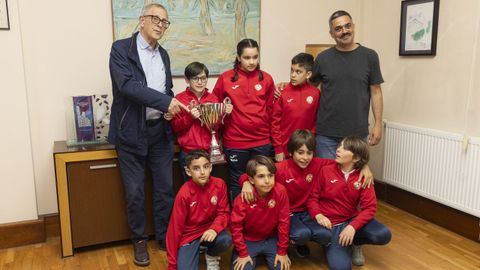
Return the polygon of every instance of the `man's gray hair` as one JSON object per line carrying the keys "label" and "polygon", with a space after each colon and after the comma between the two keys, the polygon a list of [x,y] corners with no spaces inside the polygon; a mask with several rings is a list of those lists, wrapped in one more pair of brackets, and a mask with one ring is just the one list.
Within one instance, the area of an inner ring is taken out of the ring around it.
{"label": "man's gray hair", "polygon": [[166,11],[168,10],[162,5],[157,3],[151,3],[146,5],[143,8],[142,12],[142,16],[146,15],[150,15],[147,13],[149,13],[151,8],[155,7],[160,8]]}

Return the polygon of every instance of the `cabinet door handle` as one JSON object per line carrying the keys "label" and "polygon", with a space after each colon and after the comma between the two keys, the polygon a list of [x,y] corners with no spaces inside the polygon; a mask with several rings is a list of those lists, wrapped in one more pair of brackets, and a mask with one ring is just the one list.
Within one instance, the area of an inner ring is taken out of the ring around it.
{"label": "cabinet door handle", "polygon": [[117,166],[117,164],[106,164],[102,165],[93,165],[89,167],[91,171],[92,170],[104,169],[109,168],[116,168]]}

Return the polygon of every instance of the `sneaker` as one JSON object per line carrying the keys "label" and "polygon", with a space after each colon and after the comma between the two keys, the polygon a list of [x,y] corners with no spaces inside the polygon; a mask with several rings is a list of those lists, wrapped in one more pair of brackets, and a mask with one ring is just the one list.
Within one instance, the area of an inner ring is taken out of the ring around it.
{"label": "sneaker", "polygon": [[206,261],[207,270],[220,270],[220,256],[211,256],[205,253],[205,257]]}
{"label": "sneaker", "polygon": [[166,251],[166,241],[164,240],[157,240],[159,250],[167,252]]}
{"label": "sneaker", "polygon": [[134,263],[139,266],[146,266],[150,264],[148,251],[147,248],[147,241],[145,240],[138,240],[140,241],[136,241],[133,243],[134,251]]}
{"label": "sneaker", "polygon": [[296,253],[298,257],[303,258],[308,257],[310,253],[310,250],[308,246],[306,245],[298,245],[300,246],[295,246]]}
{"label": "sneaker", "polygon": [[352,246],[352,263],[357,266],[363,266],[365,262],[365,258],[363,254],[361,246],[353,245]]}

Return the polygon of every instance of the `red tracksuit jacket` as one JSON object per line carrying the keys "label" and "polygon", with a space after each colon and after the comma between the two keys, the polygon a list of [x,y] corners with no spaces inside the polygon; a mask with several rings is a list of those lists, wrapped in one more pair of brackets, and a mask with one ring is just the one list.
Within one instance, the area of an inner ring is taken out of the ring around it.
{"label": "red tracksuit jacket", "polygon": [[245,257],[249,255],[244,241],[258,241],[265,240],[278,234],[277,253],[282,256],[287,254],[287,250],[289,237],[290,221],[288,196],[285,189],[282,185],[275,183],[273,188],[267,196],[263,199],[261,199],[255,189],[254,192],[256,201],[252,203],[242,202],[241,196],[237,196],[234,202],[233,209],[231,215],[231,224],[230,228],[234,246],[240,257]]}
{"label": "red tracksuit jacket", "polygon": [[227,71],[220,75],[212,92],[221,100],[228,96],[231,100],[234,108],[231,114],[225,118],[225,123],[223,137],[224,146],[228,148],[244,149],[256,147],[270,143],[271,131],[271,115],[273,107],[274,91],[275,87],[272,77],[267,73],[263,71],[264,79],[259,82],[258,75],[258,70],[251,72],[245,72],[238,67],[238,80],[235,82],[230,81],[234,74],[234,69]]}
{"label": "red tracksuit jacket", "polygon": [[[307,204],[310,215],[314,221],[317,214],[322,214],[328,218],[333,225],[345,222],[351,219],[350,223],[356,231],[361,228],[375,216],[376,210],[376,197],[373,185],[365,189],[361,187],[362,183],[359,179],[360,170],[357,170],[351,173],[346,181],[343,173],[337,165],[332,165],[322,168],[308,200]],[[360,203],[360,210],[356,209]]]}
{"label": "red tracksuit jacket", "polygon": [[210,177],[208,182],[202,187],[191,180],[183,184],[176,196],[168,227],[166,239],[168,263],[168,269],[176,269],[177,265],[178,248],[202,236],[206,230],[212,229],[219,233],[227,228],[229,220],[229,213],[230,211],[228,201],[226,184],[222,179],[214,177]]}
{"label": "red tracksuit jacket", "polygon": [[[307,211],[307,202],[314,183],[322,167],[337,163],[333,160],[314,157],[308,167],[304,169],[300,168],[291,158],[275,164],[276,168],[275,178],[275,182],[281,184],[286,188],[289,200],[290,208],[290,212],[302,212]],[[243,186],[243,182],[248,181],[248,174],[242,174],[239,179],[240,186]]]}
{"label": "red tracksuit jacket", "polygon": [[290,137],[293,132],[298,129],[307,129],[315,133],[317,110],[319,105],[320,95],[319,89],[307,83],[300,86],[293,86],[290,82],[285,88],[278,100],[274,103],[272,119],[272,143],[276,154],[283,153],[288,156],[287,144]]}
{"label": "red tracksuit jacket", "polygon": [[[189,112],[182,110],[180,113],[176,114],[170,122],[172,129],[177,135],[177,141],[181,149],[182,150],[187,153],[196,149],[202,149],[208,152],[210,151],[210,145],[212,134],[210,130],[206,126],[202,126],[199,119],[194,119]],[[219,103],[217,96],[208,92],[207,88],[199,100],[196,95],[188,88],[186,90],[176,95],[176,99],[180,101],[184,105],[188,106],[193,99],[199,104],[210,103]]]}

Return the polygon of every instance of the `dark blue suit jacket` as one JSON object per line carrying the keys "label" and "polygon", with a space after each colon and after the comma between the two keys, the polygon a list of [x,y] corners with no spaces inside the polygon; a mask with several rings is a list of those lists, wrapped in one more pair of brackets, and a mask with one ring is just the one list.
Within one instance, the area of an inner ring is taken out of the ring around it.
{"label": "dark blue suit jacket", "polygon": [[[110,121],[109,142],[125,150],[141,155],[146,155],[148,147],[146,132],[146,107],[150,107],[161,111],[166,112],[173,96],[172,88],[173,86],[170,65],[170,60],[167,51],[159,45],[159,51],[165,66],[166,74],[166,94],[161,93],[151,88],[147,87],[146,77],[140,61],[137,49],[136,38],[139,33],[135,32],[130,38],[115,41],[112,45],[109,64],[112,83],[113,101]],[[166,132],[171,135],[171,130]],[[169,129],[169,125],[164,126]]]}

